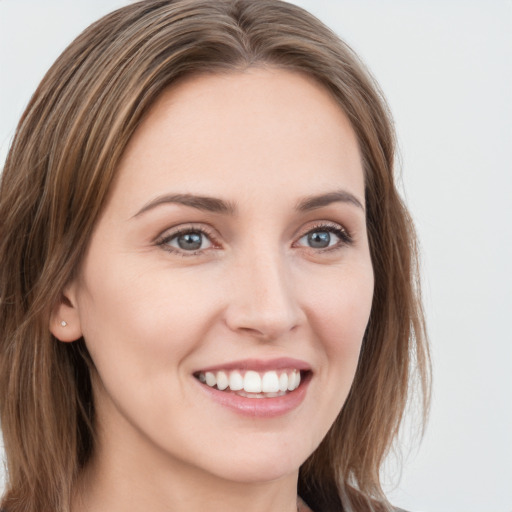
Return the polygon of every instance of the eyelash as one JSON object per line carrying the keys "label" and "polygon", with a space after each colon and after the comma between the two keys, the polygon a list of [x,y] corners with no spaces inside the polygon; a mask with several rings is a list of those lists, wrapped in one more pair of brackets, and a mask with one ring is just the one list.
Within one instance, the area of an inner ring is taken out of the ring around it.
{"label": "eyelash", "polygon": [[[216,240],[215,234],[203,226],[196,226],[190,225],[164,235],[158,238],[155,243],[164,250],[170,253],[182,256],[182,257],[197,256],[211,247],[194,251],[188,251],[181,249],[175,248],[169,245],[171,241],[183,235],[195,233],[206,236],[214,249],[220,247]],[[335,245],[324,248],[303,247],[318,253],[324,253],[334,251],[353,244],[353,239],[349,232],[344,228],[337,224],[326,223],[324,222],[315,225],[299,236],[292,246],[296,246],[298,241],[312,233],[317,232],[325,232],[332,233],[338,237],[339,241]]]}
{"label": "eyelash", "polygon": [[353,239],[348,230],[338,224],[323,222],[316,224],[301,235],[298,239],[299,240],[312,233],[319,232],[326,232],[335,234],[340,240],[335,244],[326,248],[321,248],[317,249],[311,247],[307,248],[319,253],[323,253],[338,250],[346,246],[351,246],[353,243]]}
{"label": "eyelash", "polygon": [[191,256],[195,256],[208,249],[200,249],[193,251],[180,250],[169,245],[171,241],[183,235],[197,233],[206,236],[214,248],[219,247],[219,245],[215,243],[216,238],[214,233],[203,226],[199,226],[189,225],[190,226],[183,227],[171,232],[171,233],[160,236],[156,241],[156,245],[160,247],[167,252],[185,257]]}

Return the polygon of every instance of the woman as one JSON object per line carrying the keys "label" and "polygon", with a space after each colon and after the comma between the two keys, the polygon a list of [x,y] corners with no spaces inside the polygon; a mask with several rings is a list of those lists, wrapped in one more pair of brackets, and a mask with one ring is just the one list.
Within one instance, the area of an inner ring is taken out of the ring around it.
{"label": "woman", "polygon": [[417,286],[413,226],[393,184],[394,135],[386,107],[375,84],[350,49],[316,19],[299,8],[275,0],[249,1],[146,0],[116,11],[91,26],[69,46],[44,78],[21,120],[4,168],[0,190],[1,416],[9,477],[2,507],[7,511],[185,510],[346,511],[391,510],[379,484],[379,468],[398,429],[416,367],[426,409],[428,393],[428,355]]}

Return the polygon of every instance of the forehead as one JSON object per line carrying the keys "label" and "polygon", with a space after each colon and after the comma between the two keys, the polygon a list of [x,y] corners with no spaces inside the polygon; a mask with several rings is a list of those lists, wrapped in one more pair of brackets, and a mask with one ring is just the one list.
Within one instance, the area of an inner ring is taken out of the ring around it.
{"label": "forehead", "polygon": [[195,76],[185,80],[165,91],[155,103],[135,133],[126,150],[120,164],[117,186],[123,188],[123,193],[138,196],[167,192],[160,187],[179,187],[181,192],[201,193],[205,195],[220,194],[236,187],[247,190],[285,188],[290,189],[291,185],[304,188],[306,193],[312,193],[336,186],[336,182],[364,199],[364,181],[357,139],[344,112],[328,91],[311,78],[295,72],[270,68],[251,68],[247,71]]}

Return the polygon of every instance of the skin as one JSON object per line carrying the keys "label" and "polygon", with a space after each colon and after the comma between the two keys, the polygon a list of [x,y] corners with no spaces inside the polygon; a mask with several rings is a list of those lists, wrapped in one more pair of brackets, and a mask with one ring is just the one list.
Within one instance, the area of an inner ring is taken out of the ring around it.
{"label": "skin", "polygon": [[[110,198],[96,227],[77,278],[63,291],[65,299],[53,310],[51,331],[65,343],[83,336],[96,366],[93,383],[97,414],[98,446],[77,488],[73,511],[256,511],[295,512],[298,468],[320,443],[342,407],[351,386],[371,306],[374,284],[365,223],[363,173],[357,140],[346,116],[328,93],[308,77],[280,69],[254,68],[244,72],[193,77],[169,89],[160,97],[126,148]],[[312,375],[304,400],[295,409],[274,418],[243,416],[213,401],[193,374],[202,368],[248,358],[265,360],[289,356],[308,363]],[[236,212],[213,212],[166,202],[148,208],[148,204],[165,194],[188,194],[220,198]],[[205,230],[199,251],[179,248],[176,229]],[[298,210],[296,205],[308,197],[343,191],[343,198],[313,209]],[[307,233],[327,233],[329,247],[313,248]],[[350,234],[350,243],[328,229]]]}

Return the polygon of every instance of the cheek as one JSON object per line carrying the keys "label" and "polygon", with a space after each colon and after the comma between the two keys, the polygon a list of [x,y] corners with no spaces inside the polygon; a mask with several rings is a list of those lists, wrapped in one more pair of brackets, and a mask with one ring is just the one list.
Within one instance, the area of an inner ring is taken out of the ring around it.
{"label": "cheek", "polygon": [[[313,438],[319,443],[335,421],[349,394],[358,364],[362,341],[368,321],[372,305],[374,281],[372,266],[369,259],[362,257],[360,263],[323,269],[315,274],[316,285],[313,291],[303,295],[316,355],[315,359],[319,362],[315,379],[312,380],[311,390],[315,397],[315,413],[316,420]],[[309,275],[309,290],[312,281]]]}
{"label": "cheek", "polygon": [[311,294],[309,306],[310,325],[314,332],[318,357],[322,364],[320,375],[326,403],[324,410],[328,411],[329,421],[333,421],[345,401],[353,381],[359,359],[362,341],[367,325],[372,305],[374,281],[371,263],[364,261],[360,264],[344,267],[330,277],[323,280],[323,286],[318,288],[316,294]]}
{"label": "cheek", "polygon": [[[163,271],[159,268],[142,267],[128,257],[123,261],[103,260],[102,266],[94,265],[95,272],[85,272],[86,282],[79,304],[83,334],[92,357],[103,380],[124,378],[120,371],[126,372],[138,381],[150,383],[178,365],[196,346],[202,338],[202,331],[207,330],[214,303],[206,289],[198,287],[196,280],[189,275]],[[113,368],[112,361],[117,362]]]}
{"label": "cheek", "polygon": [[337,271],[325,276],[321,283],[311,295],[309,303],[310,317],[313,322],[326,351],[334,355],[343,352],[358,356],[361,343],[368,321],[372,305],[374,281],[372,267],[370,261],[364,261],[359,264],[341,268]]}

